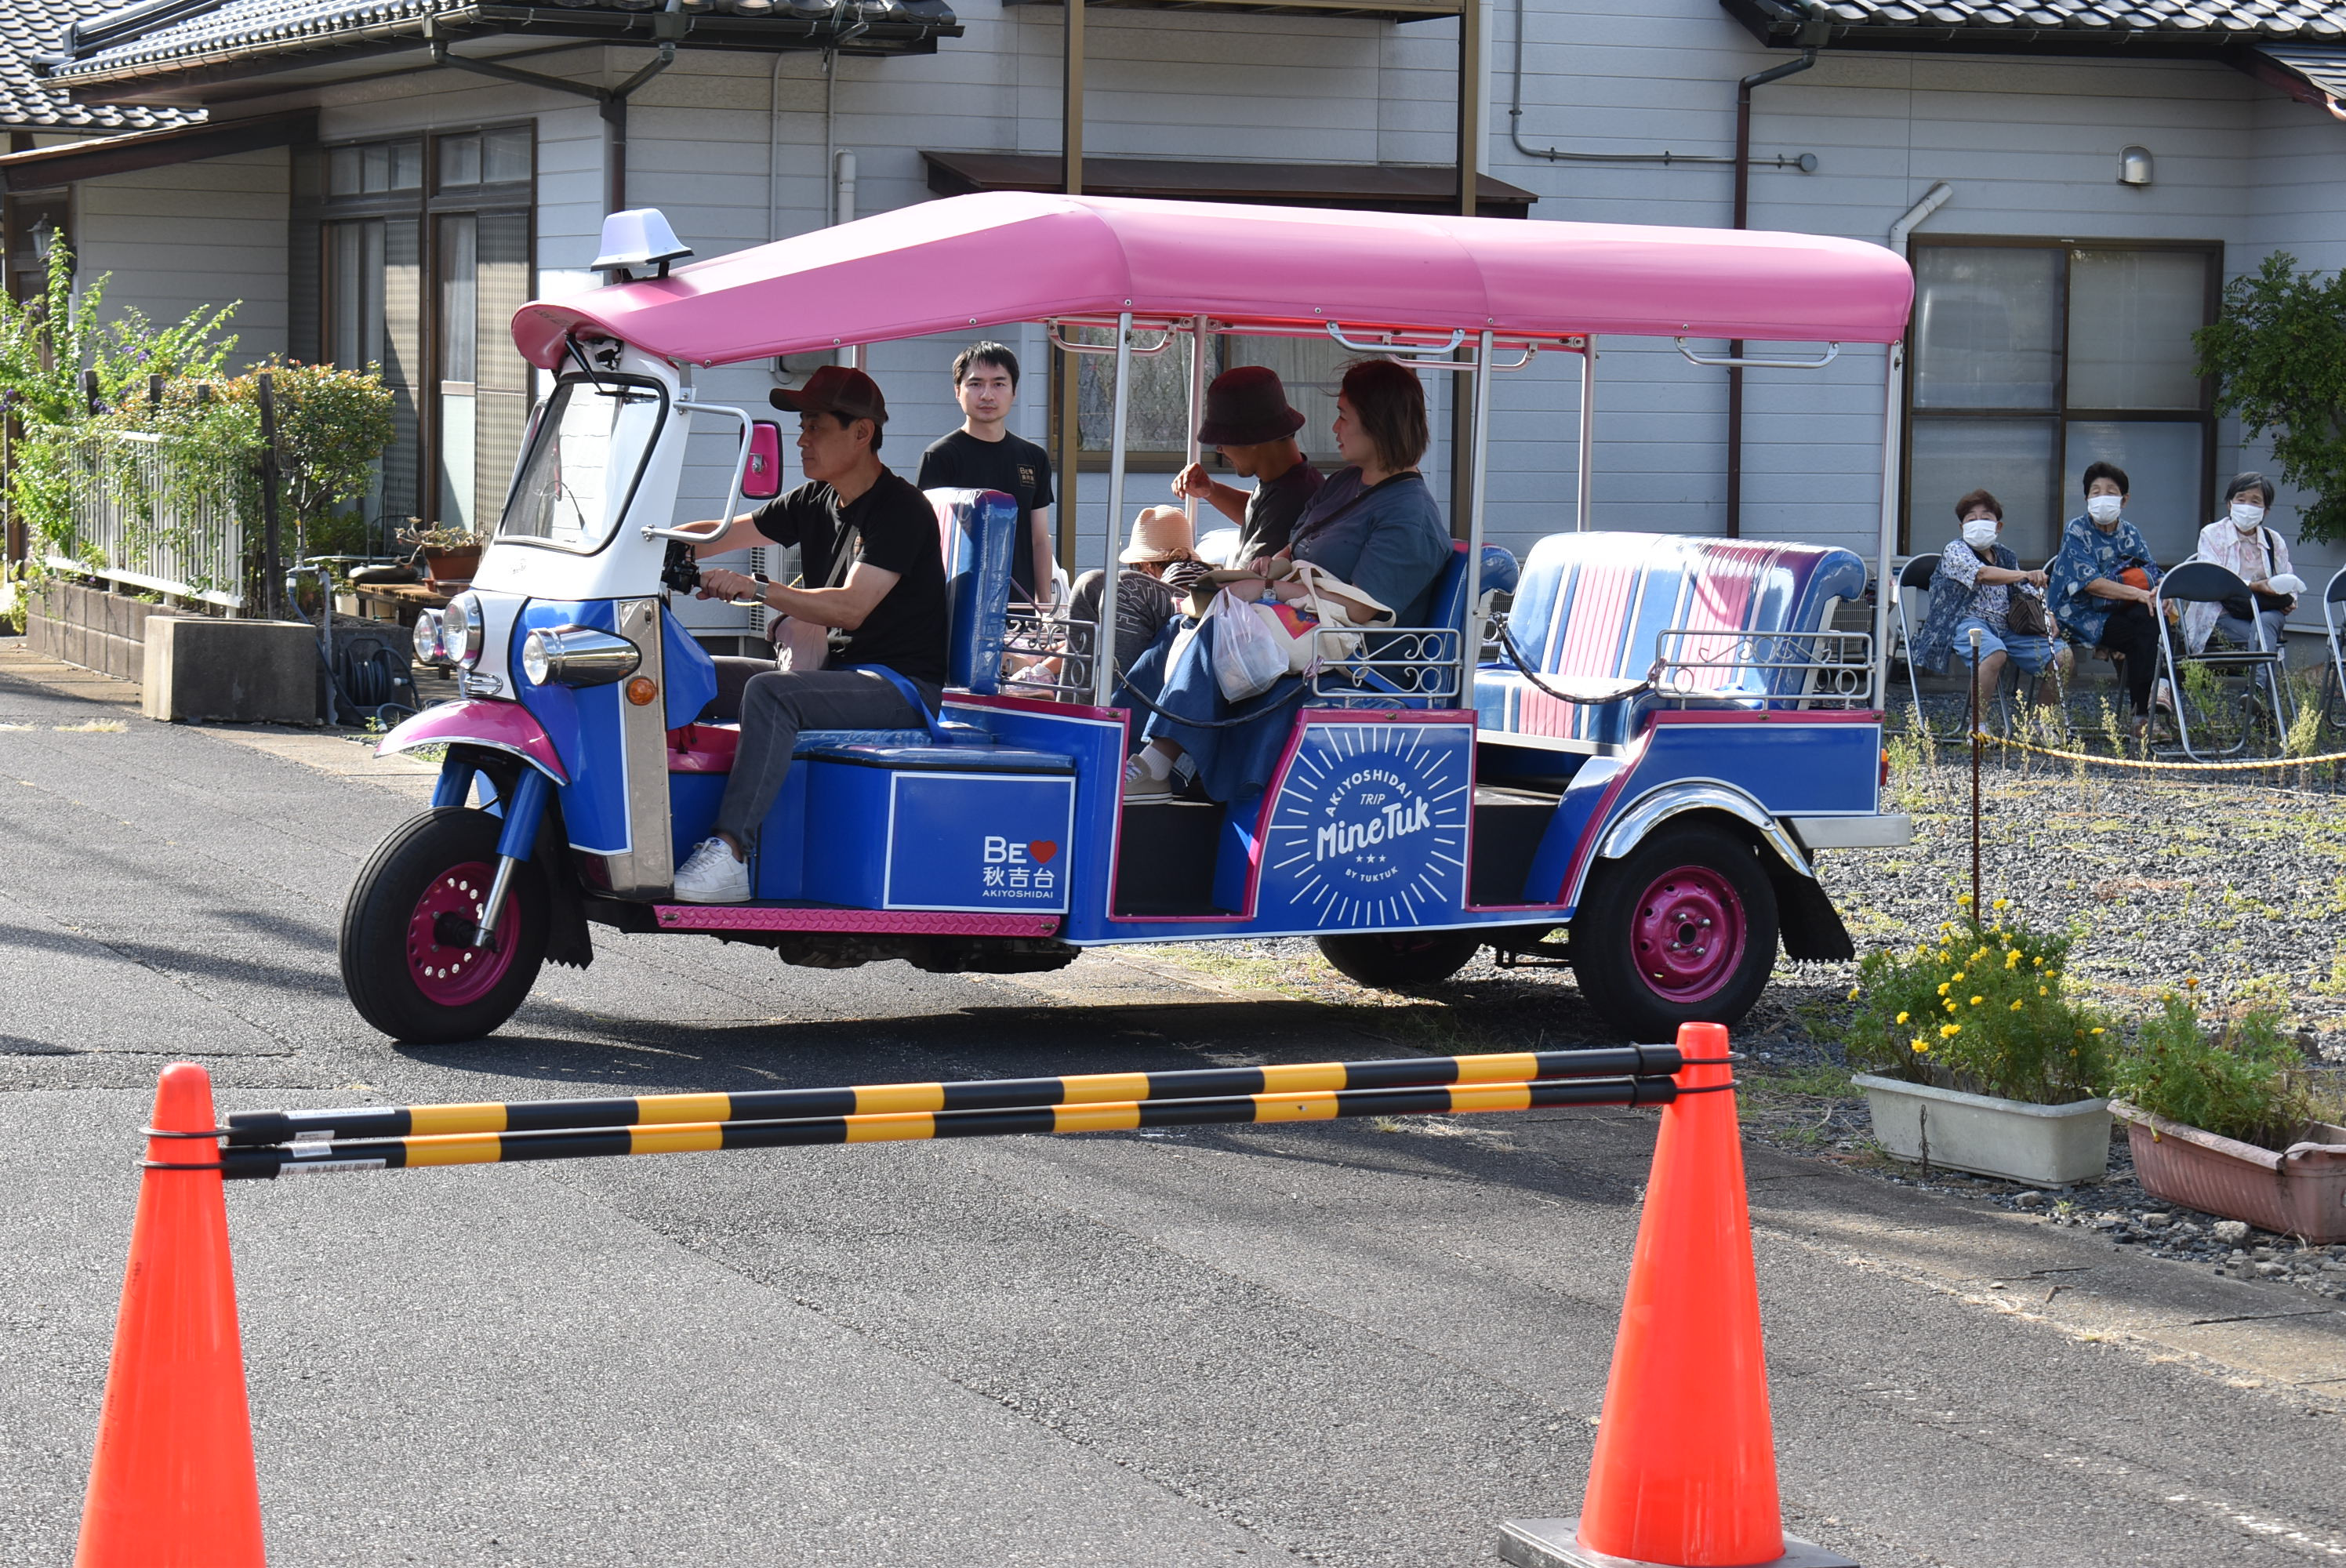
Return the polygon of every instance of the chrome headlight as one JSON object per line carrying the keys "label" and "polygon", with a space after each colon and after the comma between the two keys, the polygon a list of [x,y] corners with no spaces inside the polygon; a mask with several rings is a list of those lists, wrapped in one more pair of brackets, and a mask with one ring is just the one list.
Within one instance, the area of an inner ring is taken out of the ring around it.
{"label": "chrome headlight", "polygon": [[455,596],[442,614],[441,642],[444,659],[468,669],[478,661],[483,652],[484,635],[483,606],[476,594],[468,592]]}
{"label": "chrome headlight", "polygon": [[449,662],[444,637],[443,616],[438,610],[427,609],[420,613],[413,630],[413,644],[415,659],[431,666],[441,666]]}
{"label": "chrome headlight", "polygon": [[524,673],[534,685],[561,684],[576,687],[592,687],[617,682],[635,673],[642,657],[637,645],[623,637],[593,628],[573,625],[533,630],[524,641],[521,662]]}

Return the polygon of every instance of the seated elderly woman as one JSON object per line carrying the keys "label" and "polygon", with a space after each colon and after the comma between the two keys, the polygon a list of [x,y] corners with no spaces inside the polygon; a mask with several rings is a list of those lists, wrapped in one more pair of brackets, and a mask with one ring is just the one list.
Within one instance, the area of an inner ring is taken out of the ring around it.
{"label": "seated elderly woman", "polygon": [[[2161,571],[2137,526],[2123,515],[2130,488],[2127,473],[2114,463],[2098,460],[2088,464],[2082,475],[2087,510],[2065,524],[2060,550],[2047,566],[2048,596],[2057,621],[2078,647],[2103,648],[2122,658],[2137,736],[2147,731],[2154,705],[2154,682],[2161,628],[2151,609]],[[2162,704],[2172,699],[2162,682],[2157,697]]]}
{"label": "seated elderly woman", "polygon": [[[1395,626],[1423,625],[1433,588],[1454,549],[1440,512],[1417,466],[1429,443],[1424,393],[1415,372],[1389,360],[1366,360],[1349,365],[1341,384],[1334,436],[1347,466],[1327,479],[1293,525],[1286,551],[1248,564],[1252,570],[1275,579],[1290,561],[1311,563],[1371,600],[1347,602],[1364,622],[1376,606],[1391,607]],[[1285,680],[1260,696],[1234,706],[1224,698],[1213,671],[1219,617],[1209,614],[1171,659],[1144,735],[1148,744],[1127,764],[1124,789],[1127,802],[1170,799],[1173,765],[1186,753],[1193,759],[1199,786],[1215,800],[1239,800],[1263,789],[1287,737],[1294,687]],[[1282,600],[1309,598],[1301,585],[1272,579],[1265,586]],[[1253,716],[1260,722],[1229,724]]]}
{"label": "seated elderly woman", "polygon": [[[1970,664],[1975,657],[1974,687],[1982,710],[1990,703],[2007,661],[2037,681],[2036,701],[2058,702],[2060,677],[2066,671],[2069,649],[2052,639],[2044,593],[2048,575],[2043,570],[2022,570],[2015,554],[1999,543],[2004,510],[1994,495],[1981,488],[1966,494],[1954,505],[1961,535],[1944,547],[1935,575],[1930,610],[1915,640],[1915,661],[1932,675],[1944,672],[1950,653]],[[1971,632],[1980,632],[1975,656]]]}
{"label": "seated elderly woman", "polygon": [[2287,543],[2264,521],[2276,495],[2272,483],[2260,473],[2244,472],[2233,477],[2225,493],[2227,514],[2201,529],[2196,558],[2226,567],[2241,578],[2250,591],[2247,598],[2183,606],[2183,628],[2188,647],[2195,655],[2207,647],[2212,635],[2237,647],[2279,652],[2283,647],[2283,624],[2306,585],[2294,573]]}

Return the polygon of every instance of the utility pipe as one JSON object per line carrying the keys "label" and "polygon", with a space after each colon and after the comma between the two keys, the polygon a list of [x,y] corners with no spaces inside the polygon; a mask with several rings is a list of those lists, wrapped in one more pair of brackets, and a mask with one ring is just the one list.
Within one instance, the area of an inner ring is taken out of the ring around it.
{"label": "utility pipe", "polygon": [[[1748,228],[1749,188],[1749,151],[1752,91],[1757,87],[1809,69],[1815,64],[1819,50],[1812,46],[1804,49],[1801,57],[1739,78],[1737,96],[1731,228],[1739,230]],[[1739,365],[1729,368],[1727,420],[1726,495],[1726,535],[1730,538],[1741,537],[1744,371]],[[1745,341],[1731,341],[1729,358],[1739,359],[1744,356]]]}
{"label": "utility pipe", "polygon": [[[1896,512],[1902,460],[1902,372],[1904,361],[1903,343],[1892,343],[1886,349],[1883,401],[1882,478],[1877,549],[1875,604],[1873,620],[1875,690],[1887,697],[1892,599],[1899,591],[1892,569],[1898,533]],[[1905,259],[1912,231],[1953,198],[1953,188],[1943,181],[1935,184],[1889,228],[1888,243],[1893,252]]]}

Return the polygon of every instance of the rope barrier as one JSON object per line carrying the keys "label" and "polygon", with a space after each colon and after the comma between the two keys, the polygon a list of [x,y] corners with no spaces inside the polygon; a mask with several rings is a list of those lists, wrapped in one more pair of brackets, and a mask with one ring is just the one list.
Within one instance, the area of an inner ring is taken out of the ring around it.
{"label": "rope barrier", "polygon": [[2346,761],[2346,751],[2310,756],[2229,761],[2208,761],[2142,759],[2055,749],[1978,730],[1956,736],[1943,736],[1926,730],[1919,732],[1936,744],[1966,745],[1975,740],[1985,745],[2024,751],[2046,758],[2099,765],[2149,769],[2178,769],[2188,772],[2235,771],[2305,767]]}
{"label": "rope barrier", "polygon": [[1535,1080],[1660,1076],[1675,1073],[1685,1064],[1674,1044],[1067,1076],[548,1101],[233,1113],[224,1133],[232,1146],[536,1131],[567,1131],[681,1124],[710,1125],[892,1113],[999,1109]]}
{"label": "rope barrier", "polygon": [[711,1121],[612,1128],[420,1135],[389,1139],[319,1141],[271,1147],[232,1146],[222,1150],[219,1167],[225,1179],[273,1179],[281,1175],[332,1174],[520,1161],[1025,1135],[1057,1135],[1229,1124],[1269,1125],[1372,1116],[1514,1111],[1549,1107],[1663,1105],[1688,1093],[1668,1076],[1477,1083],[1356,1090],[1325,1090],[1148,1101],[1135,1100],[974,1110],[903,1111],[771,1121]]}

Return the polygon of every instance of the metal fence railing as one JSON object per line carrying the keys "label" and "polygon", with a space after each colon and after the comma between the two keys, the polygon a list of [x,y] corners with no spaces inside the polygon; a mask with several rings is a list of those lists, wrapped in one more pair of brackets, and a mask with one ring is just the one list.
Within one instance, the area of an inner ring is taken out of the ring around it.
{"label": "metal fence railing", "polygon": [[244,522],[229,498],[189,500],[172,481],[172,455],[164,437],[140,433],[107,431],[73,435],[66,450],[72,532],[61,546],[53,540],[46,558],[48,565],[237,610],[244,607]]}

